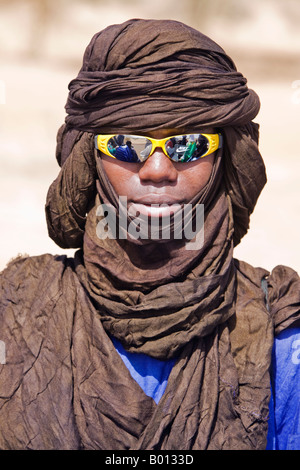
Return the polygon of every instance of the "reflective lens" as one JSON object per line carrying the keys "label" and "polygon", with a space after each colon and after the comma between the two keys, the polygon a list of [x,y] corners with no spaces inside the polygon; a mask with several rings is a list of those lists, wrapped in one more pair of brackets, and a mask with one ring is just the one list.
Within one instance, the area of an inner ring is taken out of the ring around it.
{"label": "reflective lens", "polygon": [[146,160],[150,154],[152,148],[152,144],[150,140],[145,137],[140,136],[128,135],[117,135],[112,137],[108,140],[107,147],[111,155],[117,159],[122,161],[133,162],[142,162]]}
{"label": "reflective lens", "polygon": [[187,134],[189,135],[184,135],[172,137],[166,142],[165,147],[166,151],[168,155],[173,161],[180,162],[187,162],[195,160],[205,155],[209,149],[210,144],[208,138],[202,134]]}
{"label": "reflective lens", "polygon": [[97,135],[95,139],[97,149],[119,160],[127,162],[144,162],[153,152],[157,147],[161,147],[166,155],[175,162],[187,162],[194,161],[206,155],[215,151],[221,144],[220,136],[217,134],[187,134],[174,136],[164,139],[157,140],[148,137],[132,135],[113,135],[109,136],[101,135]]}

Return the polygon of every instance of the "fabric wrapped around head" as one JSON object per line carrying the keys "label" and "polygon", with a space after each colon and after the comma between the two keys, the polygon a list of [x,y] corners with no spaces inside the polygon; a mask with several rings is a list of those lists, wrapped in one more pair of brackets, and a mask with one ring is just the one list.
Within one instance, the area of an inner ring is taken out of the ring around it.
{"label": "fabric wrapped around head", "polygon": [[85,219],[89,205],[94,202],[95,188],[93,184],[95,176],[95,163],[92,133],[126,132],[143,133],[165,128],[183,128],[194,131],[202,127],[211,126],[221,128],[224,138],[224,183],[232,202],[234,221],[234,243],[238,244],[248,229],[250,216],[266,180],[264,164],[258,149],[258,125],[252,122],[259,110],[259,100],[256,94],[248,88],[246,79],[237,71],[233,62],[217,44],[201,33],[177,21],[165,20],[146,20],[134,19],[119,25],[110,26],[93,37],[85,52],[82,67],[76,79],[72,80],[69,86],[69,95],[66,106],[67,115],[65,123],[58,133],[57,160],[62,167],[69,157],[78,163],[69,162],[67,171],[70,184],[64,186],[63,195],[56,180],[49,190],[46,208],[49,235],[59,246],[73,248],[82,247]]}

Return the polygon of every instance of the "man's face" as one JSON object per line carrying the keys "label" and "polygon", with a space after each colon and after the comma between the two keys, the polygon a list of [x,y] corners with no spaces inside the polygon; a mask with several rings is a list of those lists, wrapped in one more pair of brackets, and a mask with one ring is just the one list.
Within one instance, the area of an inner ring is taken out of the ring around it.
{"label": "man's face", "polygon": [[[174,212],[174,204],[187,204],[206,185],[210,177],[212,171],[214,160],[214,153],[207,156],[196,161],[183,163],[174,162],[166,156],[161,148],[156,148],[153,154],[144,163],[132,163],[120,161],[103,154],[101,154],[104,169],[114,189],[118,195],[127,197],[128,207],[134,207],[134,209],[142,214],[146,214],[153,217],[164,215]],[[170,135],[179,135],[184,132],[179,129],[172,129],[146,134],[150,137],[158,139],[166,137]],[[215,129],[207,128],[196,132],[211,133],[215,133]],[[163,209],[156,206],[164,204]]]}

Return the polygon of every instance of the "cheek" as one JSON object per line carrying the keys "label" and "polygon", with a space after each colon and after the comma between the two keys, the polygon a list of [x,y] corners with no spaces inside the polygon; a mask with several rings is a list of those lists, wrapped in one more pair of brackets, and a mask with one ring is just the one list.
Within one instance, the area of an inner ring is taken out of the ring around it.
{"label": "cheek", "polygon": [[214,160],[214,156],[208,156],[205,160],[201,160],[194,163],[189,168],[183,169],[180,173],[182,183],[189,191],[192,196],[196,195],[208,182],[210,178],[212,172]]}
{"label": "cheek", "polygon": [[[107,176],[114,189],[118,195],[128,195],[128,194],[133,186],[136,179],[137,170],[133,167],[137,166],[133,163],[127,165],[123,163],[125,162],[120,163],[109,157],[105,156],[101,157],[102,165]],[[126,167],[130,165],[129,169]]]}
{"label": "cheek", "polygon": [[[198,194],[208,182],[212,172],[214,161],[214,155],[210,155],[204,159],[194,162],[182,164],[174,164],[177,171],[177,179],[176,184],[172,184],[172,192],[183,200],[188,201]],[[134,199],[135,196],[141,192],[143,186],[140,181],[139,174],[140,165],[132,163],[119,162],[107,156],[103,155],[101,158],[103,167],[111,184],[118,195],[122,196],[126,196],[130,199]]]}

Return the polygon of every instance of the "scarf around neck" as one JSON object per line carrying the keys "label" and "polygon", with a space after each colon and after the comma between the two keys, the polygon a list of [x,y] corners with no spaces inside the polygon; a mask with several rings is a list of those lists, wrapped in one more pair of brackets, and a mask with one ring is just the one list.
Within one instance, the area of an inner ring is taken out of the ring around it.
{"label": "scarf around neck", "polygon": [[[224,322],[234,311],[235,279],[232,255],[233,245],[233,222],[229,199],[218,185],[221,155],[215,164],[219,169],[213,172],[210,180],[193,206],[202,203],[207,214],[204,218],[204,242],[197,250],[189,249],[185,240],[173,240],[163,243],[156,241],[144,244],[126,240],[122,243],[118,240],[109,238],[101,239],[97,237],[97,207],[101,200],[108,201],[107,192],[115,195],[108,198],[116,203],[116,195],[110,186],[110,191],[102,189],[96,197],[97,201],[88,215],[85,230],[83,249],[83,261],[85,268],[81,275],[84,283],[100,314],[104,328],[112,335],[119,339],[129,351],[145,353],[160,359],[167,359],[174,356],[182,347],[193,338],[209,334],[217,324]],[[100,180],[107,182],[100,187],[108,189],[109,183],[101,165],[99,166]]]}

